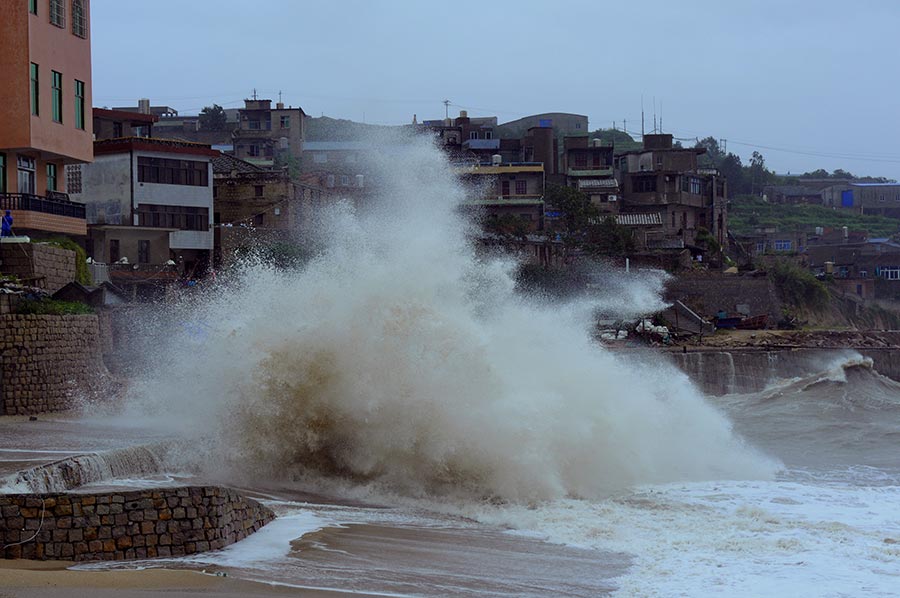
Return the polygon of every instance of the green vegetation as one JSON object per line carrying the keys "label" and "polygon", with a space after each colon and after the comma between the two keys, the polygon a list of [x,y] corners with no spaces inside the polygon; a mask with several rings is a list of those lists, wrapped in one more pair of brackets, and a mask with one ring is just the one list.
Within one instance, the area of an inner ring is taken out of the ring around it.
{"label": "green vegetation", "polygon": [[751,234],[757,227],[777,227],[780,231],[813,229],[814,227],[839,228],[846,225],[850,230],[867,230],[870,236],[890,236],[900,231],[900,220],[879,216],[864,216],[847,210],[827,208],[823,206],[803,204],[795,205],[769,203],[756,196],[740,196],[730,202],[728,217],[730,230],[738,235]]}
{"label": "green vegetation", "polygon": [[43,315],[74,315],[91,314],[95,312],[91,307],[83,303],[55,300],[51,299],[35,300],[26,299],[19,302],[16,306],[16,312],[20,314]]}
{"label": "green vegetation", "polygon": [[505,214],[495,218],[489,218],[484,221],[484,229],[488,232],[496,234],[504,238],[515,238],[524,239],[529,232],[529,228],[526,222],[519,218],[511,214]]}
{"label": "green vegetation", "polygon": [[372,135],[382,135],[387,134],[396,135],[398,130],[402,130],[406,127],[367,124],[344,119],[336,119],[322,116],[307,118],[305,122],[305,141],[355,141],[365,139]]}
{"label": "green vegetation", "polygon": [[614,256],[623,256],[633,252],[635,248],[635,244],[632,231],[628,227],[618,224],[612,216],[608,216],[599,223],[591,225],[588,229],[587,242],[584,249],[593,255]]}
{"label": "green vegetation", "polygon": [[821,312],[828,307],[830,300],[830,294],[824,282],[818,280],[815,276],[792,261],[787,259],[779,259],[772,262],[768,271],[768,275],[775,285],[779,292],[788,312]]}
{"label": "green vegetation", "polygon": [[600,139],[606,143],[612,143],[617,153],[626,151],[643,149],[642,143],[633,139],[629,134],[623,131],[615,129],[598,129],[590,134],[591,139],[595,138]]}
{"label": "green vegetation", "polygon": [[696,234],[696,242],[699,244],[705,244],[707,249],[712,253],[719,253],[721,250],[721,246],[715,237],[704,227],[699,227]]}
{"label": "green vegetation", "polygon": [[87,265],[87,255],[85,250],[75,242],[70,239],[63,237],[59,237],[35,241],[35,243],[42,243],[75,252],[76,270],[76,281],[83,285],[87,286],[92,284],[92,278]]}
{"label": "green vegetation", "polygon": [[227,124],[227,117],[224,108],[217,104],[213,104],[202,109],[199,114],[199,123],[202,131],[221,131],[225,129]]}

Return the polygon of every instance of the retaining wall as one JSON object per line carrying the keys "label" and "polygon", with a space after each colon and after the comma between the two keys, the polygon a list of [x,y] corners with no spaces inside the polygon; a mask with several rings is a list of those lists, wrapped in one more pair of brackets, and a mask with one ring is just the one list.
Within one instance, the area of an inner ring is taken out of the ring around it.
{"label": "retaining wall", "polygon": [[29,243],[5,243],[0,245],[0,273],[14,275],[26,283],[46,290],[52,294],[70,282],[74,281],[76,276],[76,255],[74,251],[68,250],[53,246]]}
{"label": "retaining wall", "polygon": [[78,391],[89,389],[100,380],[105,372],[102,359],[99,323],[96,315],[51,316],[47,315],[7,315],[0,316],[0,415],[23,415],[65,410],[72,407]]}
{"label": "retaining wall", "polygon": [[275,518],[270,509],[227,488],[206,486],[147,490],[121,493],[84,494],[0,495],[0,548],[0,556],[13,559],[68,560],[76,561],[137,559],[186,555],[225,547],[246,537]]}

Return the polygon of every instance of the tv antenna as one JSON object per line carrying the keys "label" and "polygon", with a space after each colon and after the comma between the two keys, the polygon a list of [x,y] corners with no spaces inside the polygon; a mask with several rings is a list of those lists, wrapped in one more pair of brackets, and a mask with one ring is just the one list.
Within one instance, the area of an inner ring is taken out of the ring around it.
{"label": "tv antenna", "polygon": [[445,106],[445,118],[449,118],[449,107],[450,103],[451,103],[449,99],[446,99],[442,102]]}

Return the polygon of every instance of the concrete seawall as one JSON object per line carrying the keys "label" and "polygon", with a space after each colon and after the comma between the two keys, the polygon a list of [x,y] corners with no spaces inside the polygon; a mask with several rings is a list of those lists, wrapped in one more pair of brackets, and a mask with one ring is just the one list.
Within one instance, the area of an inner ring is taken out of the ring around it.
{"label": "concrete seawall", "polygon": [[80,561],[137,559],[186,555],[225,547],[246,537],[274,519],[274,513],[268,508],[229,489],[213,486],[192,486],[175,488],[89,494],[16,494],[0,495],[0,556],[13,559],[66,560]]}

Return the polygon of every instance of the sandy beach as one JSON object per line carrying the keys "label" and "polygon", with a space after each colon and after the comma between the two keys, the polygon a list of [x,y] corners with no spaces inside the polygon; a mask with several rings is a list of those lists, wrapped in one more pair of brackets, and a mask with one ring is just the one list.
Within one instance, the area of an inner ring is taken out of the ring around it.
{"label": "sandy beach", "polygon": [[184,570],[151,569],[124,571],[84,571],[67,569],[75,563],[61,561],[47,562],[17,560],[13,561],[0,561],[0,598],[32,598],[64,596],[68,598],[135,598],[161,594],[174,598],[184,598],[200,596],[237,596],[253,598],[265,598],[275,596],[300,596],[312,598],[333,598],[339,596],[367,597],[372,595],[348,592],[336,592],[271,585]]}

